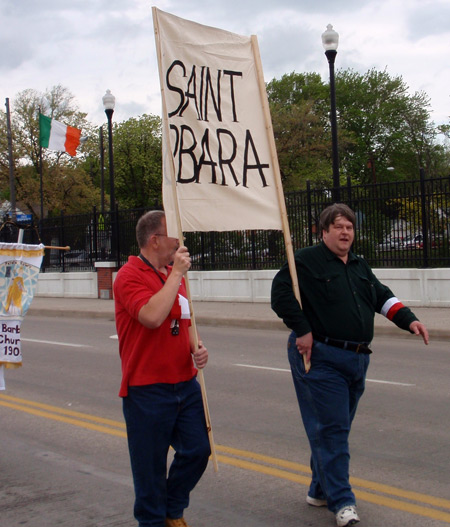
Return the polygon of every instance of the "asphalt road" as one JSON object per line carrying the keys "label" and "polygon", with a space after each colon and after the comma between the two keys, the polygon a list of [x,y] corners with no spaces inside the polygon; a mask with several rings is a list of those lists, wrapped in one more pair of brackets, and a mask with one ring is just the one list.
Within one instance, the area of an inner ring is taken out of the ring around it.
{"label": "asphalt road", "polygon": [[[34,316],[25,319],[22,326],[23,368],[6,371],[6,392],[0,392],[0,527],[103,527],[136,526],[132,515],[133,493],[120,400],[117,395],[120,379],[120,367],[114,323],[109,321],[42,317]],[[285,351],[286,333],[282,331],[200,327],[199,331],[210,352],[210,363],[204,372],[219,467],[217,475],[211,464],[194,493],[186,517],[192,527],[263,527],[334,526],[334,518],[327,510],[310,508],[305,502],[308,480],[309,449],[301,424]],[[450,350],[445,342],[435,342],[426,348],[415,338],[375,340],[367,387],[354,423],[351,439],[351,472],[363,526],[442,526],[450,524],[450,458],[449,454],[450,390],[449,376]]]}

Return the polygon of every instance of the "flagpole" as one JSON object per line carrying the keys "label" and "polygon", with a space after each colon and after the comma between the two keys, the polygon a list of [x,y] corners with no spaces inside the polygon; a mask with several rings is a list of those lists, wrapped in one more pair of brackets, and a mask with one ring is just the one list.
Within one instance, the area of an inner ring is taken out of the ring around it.
{"label": "flagpole", "polygon": [[[218,472],[218,464],[211,422],[203,371],[202,369],[198,369],[197,379],[198,379],[201,389],[206,423],[211,451],[211,455],[215,472]],[[177,225],[177,229],[180,245],[184,245],[184,238],[182,228],[180,212],[176,188],[175,171],[173,157],[171,154],[170,158],[173,165],[171,172],[171,187],[176,218]],[[188,277],[186,274],[185,279],[186,290],[191,314],[191,324],[194,341],[194,349],[198,349],[198,336]],[[152,7],[153,20],[154,24],[155,32],[159,44],[157,47],[157,56],[160,73],[162,70],[162,64],[160,38],[156,7]],[[161,75],[160,76],[160,83],[162,96],[163,118],[163,126],[167,131],[169,127],[164,95],[164,88]]]}
{"label": "flagpole", "polygon": [[[280,172],[273,131],[271,118],[263,72],[257,37],[253,34],[251,37],[252,48],[255,61],[257,76],[267,135],[270,151],[278,200],[287,257],[292,283],[294,294],[301,308],[301,303],[300,292],[290,231]],[[306,360],[305,354],[303,357],[306,373],[310,368],[310,362]]]}

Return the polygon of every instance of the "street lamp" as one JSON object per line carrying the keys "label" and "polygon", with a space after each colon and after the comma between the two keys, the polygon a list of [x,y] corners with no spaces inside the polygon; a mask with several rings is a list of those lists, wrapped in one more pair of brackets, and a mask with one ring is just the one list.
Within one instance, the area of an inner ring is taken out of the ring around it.
{"label": "street lamp", "polygon": [[332,25],[328,23],[327,29],[322,35],[322,42],[329,65],[330,79],[330,89],[331,111],[330,115],[332,136],[332,154],[333,176],[333,201],[340,201],[340,188],[339,165],[338,143],[337,130],[336,101],[334,67],[335,59],[337,54],[337,50],[339,39],[338,33],[334,30]]}
{"label": "street lamp", "polygon": [[104,108],[107,116],[108,122],[109,146],[109,169],[110,191],[110,211],[114,211],[115,206],[114,179],[114,171],[113,148],[112,125],[112,117],[114,112],[115,102],[115,96],[110,92],[112,91],[108,89],[102,99]]}
{"label": "street lamp", "polygon": [[116,235],[115,206],[114,176],[113,142],[112,129],[112,117],[114,112],[115,102],[115,96],[110,92],[112,91],[108,89],[102,99],[105,111],[108,121],[109,149],[109,171],[110,193],[110,208],[111,230],[112,235],[111,246],[111,253],[114,258],[116,254]]}

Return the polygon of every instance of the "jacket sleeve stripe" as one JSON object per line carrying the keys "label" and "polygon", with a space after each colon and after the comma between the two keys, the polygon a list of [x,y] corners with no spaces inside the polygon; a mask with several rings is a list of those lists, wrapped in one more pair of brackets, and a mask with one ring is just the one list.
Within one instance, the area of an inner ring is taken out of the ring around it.
{"label": "jacket sleeve stripe", "polygon": [[382,307],[380,312],[384,316],[390,320],[392,320],[396,313],[405,306],[395,297],[390,297],[392,298],[388,299]]}

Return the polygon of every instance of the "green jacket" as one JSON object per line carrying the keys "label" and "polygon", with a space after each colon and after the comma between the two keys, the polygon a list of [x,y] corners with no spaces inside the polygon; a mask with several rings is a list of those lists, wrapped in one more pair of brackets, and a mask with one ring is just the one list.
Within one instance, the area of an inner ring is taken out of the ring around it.
{"label": "green jacket", "polygon": [[[302,336],[310,332],[326,337],[357,342],[372,342],[374,330],[374,316],[395,301],[395,294],[378,280],[365,260],[350,252],[346,264],[322,242],[315,246],[301,249],[294,253],[302,304],[301,309],[294,295],[289,268],[286,263],[273,279],[271,298],[272,309],[297,336]],[[391,319],[401,329],[409,330],[409,325],[417,319],[408,307],[401,307]]]}

